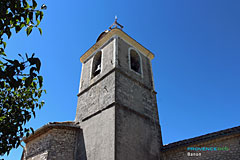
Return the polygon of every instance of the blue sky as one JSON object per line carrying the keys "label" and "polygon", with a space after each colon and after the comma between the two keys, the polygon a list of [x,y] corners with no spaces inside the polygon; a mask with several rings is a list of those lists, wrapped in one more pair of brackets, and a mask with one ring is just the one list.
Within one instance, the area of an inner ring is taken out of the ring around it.
{"label": "blue sky", "polygon": [[[49,122],[74,120],[77,103],[77,98],[81,69],[80,56],[94,44],[99,34],[110,26],[114,20],[114,16],[118,15],[118,22],[124,26],[124,31],[155,54],[152,64],[157,97],[160,121],[162,130],[163,142],[165,144],[240,125],[240,33],[240,0],[234,0],[158,0],[106,1],[90,0],[86,1],[68,0],[49,1],[43,0],[39,4],[45,3],[49,8],[45,11],[44,19],[40,25],[43,30],[43,36],[39,34],[38,30],[33,31],[29,37],[22,31],[7,41],[7,51],[9,58],[17,58],[18,53],[35,53],[42,61],[41,73],[44,77],[44,87],[48,92],[43,98],[47,104],[41,110],[37,111],[37,117],[31,120],[29,125],[36,129]],[[22,148],[12,151],[6,159],[11,160],[20,159]]]}

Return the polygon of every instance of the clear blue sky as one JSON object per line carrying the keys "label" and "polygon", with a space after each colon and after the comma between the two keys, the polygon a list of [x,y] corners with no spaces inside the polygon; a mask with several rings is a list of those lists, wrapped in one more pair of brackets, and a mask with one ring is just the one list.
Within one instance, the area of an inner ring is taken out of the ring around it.
{"label": "clear blue sky", "polygon": [[[36,118],[31,120],[29,124],[35,129],[39,128],[48,122],[74,120],[77,103],[77,96],[81,69],[80,56],[94,44],[99,34],[110,26],[114,20],[114,16],[117,15],[120,23],[124,26],[124,31],[156,55],[152,62],[159,112],[160,121],[162,130],[163,142],[165,144],[240,125],[240,20],[240,0],[151,0],[147,1],[143,0],[123,0],[119,1],[107,0],[102,1],[96,0],[79,1],[75,0],[62,0],[54,1],[38,0],[39,4],[45,3],[48,7],[41,25],[43,32],[41,37],[36,29],[28,38],[23,30],[8,41],[7,52],[10,58],[16,58],[18,53],[34,53],[41,58],[42,64],[41,73],[44,77],[44,87],[48,92],[43,98],[47,104],[38,112]],[[13,150],[7,160],[17,160],[21,158],[22,147],[17,150]]]}

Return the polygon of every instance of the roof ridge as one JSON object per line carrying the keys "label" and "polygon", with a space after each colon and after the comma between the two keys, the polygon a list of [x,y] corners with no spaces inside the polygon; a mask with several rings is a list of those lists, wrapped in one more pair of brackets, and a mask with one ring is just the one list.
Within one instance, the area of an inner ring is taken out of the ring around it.
{"label": "roof ridge", "polygon": [[230,135],[237,133],[240,133],[240,126],[236,126],[236,127],[229,128],[222,130],[210,133],[209,133],[199,136],[187,139],[182,140],[175,142],[164,145],[163,144],[162,150],[165,150],[173,148],[180,146],[187,145],[185,144],[190,144],[192,143],[201,141],[209,139],[213,139],[219,136],[223,136]]}

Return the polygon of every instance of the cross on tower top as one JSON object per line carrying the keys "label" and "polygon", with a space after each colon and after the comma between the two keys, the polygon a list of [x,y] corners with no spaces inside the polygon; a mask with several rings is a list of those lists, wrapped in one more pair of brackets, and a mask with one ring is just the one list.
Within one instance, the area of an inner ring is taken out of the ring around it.
{"label": "cross on tower top", "polygon": [[123,27],[122,25],[117,22],[117,16],[115,16],[115,20],[111,26],[109,28],[110,30],[114,28],[119,28],[119,26],[121,30]]}

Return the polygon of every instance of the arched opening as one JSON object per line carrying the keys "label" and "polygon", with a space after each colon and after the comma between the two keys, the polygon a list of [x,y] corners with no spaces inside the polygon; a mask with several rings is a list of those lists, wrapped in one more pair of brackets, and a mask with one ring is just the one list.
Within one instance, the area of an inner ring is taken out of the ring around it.
{"label": "arched opening", "polygon": [[100,51],[96,53],[93,59],[92,70],[92,78],[99,74],[100,74],[101,70],[101,62],[102,52]]}
{"label": "arched opening", "polygon": [[130,51],[130,66],[132,70],[140,74],[141,74],[140,57],[136,51],[132,49]]}

